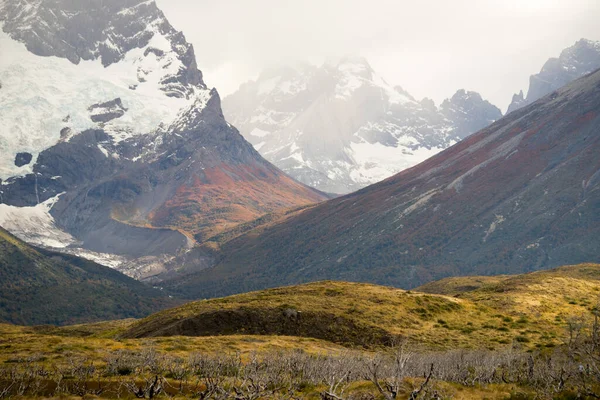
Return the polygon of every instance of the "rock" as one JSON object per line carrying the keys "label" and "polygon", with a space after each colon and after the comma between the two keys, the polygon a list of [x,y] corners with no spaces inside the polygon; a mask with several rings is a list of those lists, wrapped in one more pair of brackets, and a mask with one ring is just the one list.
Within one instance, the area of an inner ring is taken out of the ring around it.
{"label": "rock", "polygon": [[549,59],[544,65],[540,73],[531,76],[529,88],[526,98],[521,90],[520,94],[515,94],[509,107],[507,113],[511,112],[528,105],[559,88],[576,79],[592,72],[600,67],[600,41],[596,41],[581,39],[572,46],[562,51],[559,57]]}
{"label": "rock", "polygon": [[62,129],[61,129],[60,133],[61,141],[68,140],[73,134],[73,132],[71,128],[70,127],[66,127]]}
{"label": "rock", "polygon": [[97,122],[105,123],[123,116],[127,110],[123,105],[120,98],[117,98],[103,103],[91,105],[88,109],[90,112],[90,117],[92,121]]}
{"label": "rock", "polygon": [[32,160],[32,154],[26,152],[17,153],[17,154],[15,158],[15,164],[17,167],[21,167],[29,164]]}

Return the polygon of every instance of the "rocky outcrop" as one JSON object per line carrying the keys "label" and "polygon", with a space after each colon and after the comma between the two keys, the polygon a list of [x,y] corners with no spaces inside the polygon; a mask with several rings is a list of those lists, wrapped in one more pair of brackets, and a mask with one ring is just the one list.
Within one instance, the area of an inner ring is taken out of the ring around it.
{"label": "rocky outcrop", "polygon": [[32,158],[31,154],[26,152],[17,153],[15,157],[15,161],[14,162],[17,167],[21,167],[27,165],[31,162]]}
{"label": "rocky outcrop", "polygon": [[544,65],[540,73],[531,76],[529,88],[525,99],[522,91],[517,95],[513,96],[513,100],[509,106],[507,114],[534,102],[546,95],[574,80],[592,72],[600,67],[600,42],[591,40],[581,39],[572,46],[562,51],[559,57],[549,59]]}
{"label": "rocky outcrop", "polygon": [[502,113],[500,109],[483,99],[479,93],[470,91],[458,90],[450,99],[446,99],[440,106],[440,111],[451,124],[454,130],[453,133],[457,138],[461,140],[474,133],[490,125],[494,122],[502,117]]}
{"label": "rocky outcrop", "polygon": [[123,116],[127,110],[123,105],[120,98],[116,98],[116,99],[106,102],[99,104],[95,104],[89,107],[88,110],[90,113],[90,117],[92,121],[105,123],[117,118],[119,118]]}

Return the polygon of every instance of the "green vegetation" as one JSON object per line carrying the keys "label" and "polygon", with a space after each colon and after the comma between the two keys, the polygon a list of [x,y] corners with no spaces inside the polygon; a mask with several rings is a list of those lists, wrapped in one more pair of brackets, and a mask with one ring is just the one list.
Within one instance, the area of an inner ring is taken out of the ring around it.
{"label": "green vegetation", "polygon": [[0,228],[0,316],[0,320],[18,324],[53,324],[58,325],[123,318],[138,318],[179,303],[159,291],[132,279],[114,270],[77,257],[52,252],[31,247]]}

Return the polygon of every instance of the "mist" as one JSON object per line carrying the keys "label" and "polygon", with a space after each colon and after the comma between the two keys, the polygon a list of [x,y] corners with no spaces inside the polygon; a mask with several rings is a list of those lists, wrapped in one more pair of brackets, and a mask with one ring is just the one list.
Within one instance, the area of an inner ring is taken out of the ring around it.
{"label": "mist", "polygon": [[277,0],[234,1],[158,0],[159,5],[176,28],[183,31],[195,47],[199,64],[209,85],[216,87],[223,96],[232,93],[245,81],[256,78],[263,69],[298,62],[323,63],[327,58],[353,54],[365,56],[374,69],[390,83],[402,86],[417,98],[430,97],[438,103],[460,88],[479,91],[484,97],[505,110],[514,92],[527,89],[529,75],[538,72],[544,62],[581,38],[600,40],[600,2],[593,0],[457,0],[453,1],[427,0],[418,2],[381,0],[362,1],[352,0],[303,1]]}

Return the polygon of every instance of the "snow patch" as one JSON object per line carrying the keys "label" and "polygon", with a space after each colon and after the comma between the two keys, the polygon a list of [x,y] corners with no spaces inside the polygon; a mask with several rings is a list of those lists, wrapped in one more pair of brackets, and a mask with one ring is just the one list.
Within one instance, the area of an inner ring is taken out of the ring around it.
{"label": "snow patch", "polygon": [[51,216],[50,211],[63,193],[32,207],[17,207],[4,204],[0,204],[0,226],[7,230],[20,239],[30,244],[47,247],[58,248],[64,248],[76,242],[76,240],[69,234],[59,229],[56,225],[53,217]]}
{"label": "snow patch", "polygon": [[250,133],[251,136],[259,137],[262,138],[271,134],[272,133],[258,128],[254,128]]}
{"label": "snow patch", "polygon": [[[399,144],[397,147],[391,146],[386,146],[380,143],[369,143],[365,141],[351,143],[348,153],[355,161],[357,166],[351,173],[351,177],[355,182],[368,184],[383,180],[405,169],[413,166],[429,158],[443,150],[443,148],[432,148],[420,147],[414,150],[407,146]],[[407,144],[412,142],[411,138],[404,138]]]}
{"label": "snow patch", "polygon": [[60,250],[62,254],[63,253],[69,254],[92,261],[98,264],[103,265],[107,267],[119,270],[122,265],[129,261],[124,257],[111,254],[94,252],[86,249],[78,248],[65,248]]}
{"label": "snow patch", "polygon": [[100,151],[104,154],[104,156],[108,158],[109,156],[109,154],[107,150],[99,144],[97,146]]}

